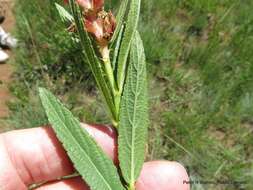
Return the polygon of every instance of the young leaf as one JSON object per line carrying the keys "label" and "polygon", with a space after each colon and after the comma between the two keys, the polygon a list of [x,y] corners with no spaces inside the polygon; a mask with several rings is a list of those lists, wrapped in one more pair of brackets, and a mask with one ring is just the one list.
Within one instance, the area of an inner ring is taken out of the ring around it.
{"label": "young leaf", "polygon": [[114,70],[116,69],[116,65],[118,58],[120,46],[121,43],[124,30],[124,25],[122,25],[122,27],[120,31],[119,32],[117,40],[115,44],[114,50],[113,53],[113,60],[112,65]]}
{"label": "young leaf", "polygon": [[[55,3],[56,8],[61,18],[62,22],[66,23],[65,22],[73,23],[74,21],[74,19],[72,15],[62,6],[57,3]],[[73,41],[73,42],[78,43],[80,42],[79,38],[78,38],[74,35],[72,35],[72,32],[69,32],[69,34],[70,34]]]}
{"label": "young leaf", "polygon": [[131,190],[134,189],[134,184],[140,173],[141,168],[144,161],[145,153],[145,147],[147,136],[148,122],[148,105],[147,90],[146,67],[143,43],[137,31],[131,44],[130,59],[126,81],[126,82],[121,103],[120,117],[119,130],[119,153],[120,167],[122,171],[124,178],[129,185]]}
{"label": "young leaf", "polygon": [[111,40],[111,41],[112,47],[115,42],[121,30],[124,23],[124,19],[127,11],[127,8],[129,0],[123,0],[123,2],[121,2],[119,9],[119,10],[116,17],[117,25],[116,29]]}
{"label": "young leaf", "polygon": [[63,7],[57,3],[55,3],[56,8],[63,22],[67,22],[65,21],[69,22],[73,22],[74,20],[73,16]]}
{"label": "young leaf", "polygon": [[49,122],[51,123],[54,130],[58,138],[62,143],[70,158],[73,162],[75,167],[92,190],[124,190],[119,178],[116,167],[113,164],[112,160],[105,155],[101,149],[92,138],[85,130],[81,128],[79,121],[72,115],[70,111],[65,108],[51,93],[44,89],[40,89],[40,97],[44,108],[48,117]]}
{"label": "young leaf", "polygon": [[127,19],[125,30],[122,41],[119,56],[117,73],[118,87],[121,92],[123,89],[127,64],[126,65],[128,57],[132,39],[137,28],[139,17],[140,12],[141,0],[131,0],[130,3],[130,8]]}

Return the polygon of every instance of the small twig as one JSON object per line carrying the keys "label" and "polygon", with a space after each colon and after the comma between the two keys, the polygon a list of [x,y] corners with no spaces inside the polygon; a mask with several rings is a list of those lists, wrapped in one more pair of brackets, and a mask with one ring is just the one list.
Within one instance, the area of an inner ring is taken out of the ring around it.
{"label": "small twig", "polygon": [[64,180],[75,178],[80,176],[80,175],[79,173],[75,173],[73,174],[61,177],[57,179],[49,181],[45,181],[37,184],[33,184],[28,187],[28,190],[33,190],[42,186],[48,183],[53,182],[58,182]]}

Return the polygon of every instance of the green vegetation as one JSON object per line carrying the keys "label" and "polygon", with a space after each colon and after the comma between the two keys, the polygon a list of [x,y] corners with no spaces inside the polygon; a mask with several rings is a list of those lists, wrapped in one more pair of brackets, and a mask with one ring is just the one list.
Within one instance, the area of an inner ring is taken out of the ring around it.
{"label": "green vegetation", "polygon": [[[253,127],[252,121],[253,115],[253,22],[252,1],[248,0],[243,1],[229,0],[220,1],[216,0],[158,0],[143,0],[140,30],[143,37],[149,67],[151,116],[152,126],[150,134],[150,142],[148,159],[161,159],[176,160],[187,166],[192,179],[206,181],[218,180],[238,184],[193,185],[192,189],[223,190],[253,189],[253,139],[252,135]],[[13,122],[15,128],[33,127],[47,123],[36,93],[37,86],[45,86],[60,96],[70,109],[83,121],[107,123],[108,119],[105,114],[100,100],[94,87],[93,79],[87,66],[81,60],[80,46],[73,42],[65,30],[66,26],[60,21],[52,1],[48,0],[43,1],[35,0],[33,4],[28,0],[21,0],[16,4],[17,35],[22,43],[20,48],[16,50],[16,59],[14,63],[17,69],[15,83],[10,87],[17,100],[9,104],[12,112],[7,122]]]}

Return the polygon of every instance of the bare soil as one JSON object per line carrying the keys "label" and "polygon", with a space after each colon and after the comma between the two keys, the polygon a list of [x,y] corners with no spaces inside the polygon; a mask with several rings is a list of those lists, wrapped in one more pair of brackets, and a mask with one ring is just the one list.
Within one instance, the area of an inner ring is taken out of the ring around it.
{"label": "bare soil", "polygon": [[[11,78],[13,70],[12,66],[7,62],[3,64],[0,64],[0,118],[7,117],[9,113],[8,107],[7,107],[6,103],[12,98],[8,88],[8,86],[11,82]],[[6,18],[5,22],[1,25],[7,32],[11,32],[15,24],[15,20],[13,15],[12,13],[12,9],[13,1],[11,0],[0,0],[0,14],[5,16]],[[10,51],[6,51],[10,56],[11,58],[11,53]]]}

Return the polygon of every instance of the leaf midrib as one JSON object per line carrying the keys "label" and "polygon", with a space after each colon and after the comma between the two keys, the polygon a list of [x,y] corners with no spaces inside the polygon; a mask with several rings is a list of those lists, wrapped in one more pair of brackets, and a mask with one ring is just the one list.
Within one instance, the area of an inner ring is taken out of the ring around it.
{"label": "leaf midrib", "polygon": [[[134,106],[133,119],[134,123],[130,122],[132,126],[133,131],[132,133],[132,137],[131,144],[132,142],[131,155],[131,183],[134,183],[135,179],[135,166],[134,162],[135,158],[135,148],[134,144],[135,138],[135,133],[136,125],[135,127],[136,111],[137,108],[136,104],[138,100],[137,100],[139,96],[139,93],[138,93],[135,95]],[[140,81],[139,83],[140,73],[139,74],[138,69],[136,69],[135,64],[133,61],[134,65],[133,63],[133,69],[135,69],[137,73],[137,80],[136,78],[137,84],[135,89],[135,93],[137,92],[139,88],[139,85]],[[139,63],[139,53],[137,53],[138,61]],[[137,48],[138,50],[138,47]]]}
{"label": "leaf midrib", "polygon": [[[70,132],[71,136],[72,139],[77,142],[78,146],[81,150],[83,153],[84,151],[84,153],[90,162],[94,167],[99,175],[105,183],[107,187],[111,190],[112,190],[112,189],[105,178],[103,176],[95,165],[90,158],[83,148],[81,146],[78,140],[76,140],[76,139],[73,135],[70,129],[69,131],[68,128],[62,120],[60,118],[60,121],[66,129]],[[50,106],[53,107],[52,103],[50,99],[48,99]],[[56,115],[58,115],[57,112],[56,113],[55,109],[50,109],[52,110],[50,111],[54,110],[53,111],[54,113],[55,111]],[[76,122],[75,120],[74,118],[74,122]],[[59,119],[59,116],[58,117]]]}

